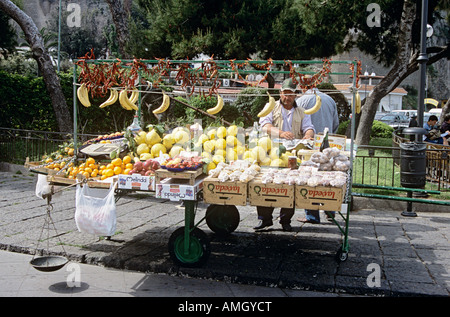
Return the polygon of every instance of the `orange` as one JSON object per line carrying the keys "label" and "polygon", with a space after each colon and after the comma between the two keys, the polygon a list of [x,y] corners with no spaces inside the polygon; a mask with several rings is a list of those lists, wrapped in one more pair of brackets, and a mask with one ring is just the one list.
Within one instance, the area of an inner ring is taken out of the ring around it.
{"label": "orange", "polygon": [[114,165],[110,163],[108,165],[107,163],[106,169],[112,169],[110,170],[114,169]]}
{"label": "orange", "polygon": [[90,157],[86,159],[86,166],[89,166],[91,164],[95,164],[95,159],[94,159],[91,157]]}
{"label": "orange", "polygon": [[126,169],[131,169],[129,170],[133,169],[133,164],[131,163],[127,163],[125,166]]}
{"label": "orange", "polygon": [[127,155],[127,157],[126,155],[123,159],[123,163],[126,164],[131,163],[132,158],[131,157]]}
{"label": "orange", "polygon": [[108,177],[110,177],[114,175],[114,173],[113,169],[105,169],[102,175]]}
{"label": "orange", "polygon": [[114,174],[117,175],[121,173],[122,172],[122,168],[118,166],[117,165],[114,169]]}
{"label": "orange", "polygon": [[120,166],[122,164],[122,160],[119,158],[117,158],[113,160],[112,161],[111,163],[116,166]]}

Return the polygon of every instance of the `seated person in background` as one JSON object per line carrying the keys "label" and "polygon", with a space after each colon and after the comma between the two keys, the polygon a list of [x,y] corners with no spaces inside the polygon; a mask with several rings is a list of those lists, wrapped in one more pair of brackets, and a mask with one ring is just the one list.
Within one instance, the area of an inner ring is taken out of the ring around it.
{"label": "seated person in background", "polygon": [[444,117],[444,121],[441,126],[440,130],[441,134],[441,137],[443,137],[443,144],[445,145],[449,145],[448,140],[448,139],[450,135],[450,113],[447,113]]}
{"label": "seated person in background", "polygon": [[[425,135],[424,136],[424,141],[427,142],[438,144],[443,144],[443,138],[437,125],[438,120],[437,116],[433,115],[431,115],[426,123],[423,124],[423,128],[427,131]],[[446,133],[444,136],[447,135]]]}

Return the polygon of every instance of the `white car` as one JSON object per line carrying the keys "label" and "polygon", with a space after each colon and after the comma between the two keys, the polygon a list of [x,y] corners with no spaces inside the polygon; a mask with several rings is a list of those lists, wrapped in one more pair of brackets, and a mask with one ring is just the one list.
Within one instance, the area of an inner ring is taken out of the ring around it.
{"label": "white car", "polygon": [[400,128],[408,127],[409,125],[409,119],[407,116],[399,114],[388,114],[377,120],[386,124],[387,124],[395,129]]}

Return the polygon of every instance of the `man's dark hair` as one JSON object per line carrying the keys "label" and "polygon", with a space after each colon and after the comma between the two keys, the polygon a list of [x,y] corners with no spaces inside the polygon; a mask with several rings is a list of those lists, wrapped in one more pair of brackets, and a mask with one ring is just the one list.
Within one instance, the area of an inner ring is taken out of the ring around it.
{"label": "man's dark hair", "polygon": [[436,115],[431,115],[428,120],[429,121],[438,121],[438,119]]}
{"label": "man's dark hair", "polygon": [[450,113],[447,113],[444,117],[444,121],[446,121],[450,120]]}

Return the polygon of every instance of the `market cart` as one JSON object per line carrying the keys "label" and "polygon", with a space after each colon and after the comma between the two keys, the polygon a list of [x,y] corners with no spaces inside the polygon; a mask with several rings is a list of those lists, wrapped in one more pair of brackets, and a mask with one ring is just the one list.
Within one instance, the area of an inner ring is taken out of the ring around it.
{"label": "market cart", "polygon": [[[350,202],[351,198],[355,116],[353,114],[350,147],[350,167],[346,184],[340,188],[311,188],[294,185],[276,185],[263,184],[258,177],[247,183],[239,182],[228,184],[206,177],[201,168],[195,171],[172,173],[162,170],[157,170],[155,175],[145,180],[145,185],[130,185],[130,175],[118,175],[118,190],[123,194],[137,190],[155,193],[155,197],[184,202],[184,225],[173,232],[168,242],[170,256],[177,264],[185,266],[199,266],[206,262],[210,253],[210,246],[207,235],[198,227],[204,220],[210,229],[219,234],[229,234],[236,230],[240,220],[237,206],[244,205],[282,207],[291,207],[330,211],[336,211],[345,222],[341,226],[333,216],[332,220],[343,235],[342,245],[337,252],[337,261],[343,261],[347,259],[349,248],[348,238]],[[215,93],[220,86],[218,74],[223,73],[233,74],[245,82],[244,76],[251,73],[265,75],[255,85],[263,82],[268,74],[285,74],[285,76],[298,76],[300,85],[307,88],[314,87],[324,79],[326,75],[343,75],[352,77],[352,113],[356,112],[357,87],[360,73],[360,66],[358,61],[253,61],[198,61],[136,60],[130,61],[84,59],[75,61],[73,90],[74,98],[74,144],[77,145],[78,88],[89,83],[90,88],[104,93],[109,87],[104,83],[94,82],[86,75],[93,74],[84,70],[98,66],[113,72],[122,66],[130,69],[130,78],[126,78],[126,85],[117,89],[138,91],[139,95],[147,90],[140,84],[142,80],[141,75],[145,73],[159,76],[150,86],[154,87],[164,80],[163,76],[176,71],[176,79],[182,83],[181,88],[188,88],[193,93],[201,80],[209,81],[209,90],[203,89],[196,92],[205,95]],[[318,72],[296,72],[294,65],[322,65],[322,70]],[[204,217],[196,221],[197,203],[203,201],[209,204]],[[331,72],[332,64],[341,64],[350,68],[350,72]],[[272,71],[271,65],[287,65],[290,71]],[[88,185],[106,188],[104,183],[94,179]],[[141,117],[141,105],[139,100],[135,110],[138,117]],[[84,75],[82,84],[77,77],[77,67],[82,67],[80,78]],[[55,176],[49,176],[50,180],[56,184]],[[252,65],[253,69],[244,69],[246,65]],[[195,64],[201,64],[199,68],[191,67]]]}

